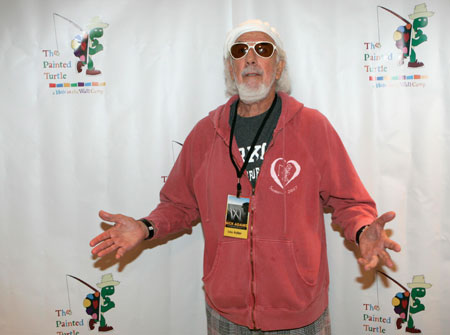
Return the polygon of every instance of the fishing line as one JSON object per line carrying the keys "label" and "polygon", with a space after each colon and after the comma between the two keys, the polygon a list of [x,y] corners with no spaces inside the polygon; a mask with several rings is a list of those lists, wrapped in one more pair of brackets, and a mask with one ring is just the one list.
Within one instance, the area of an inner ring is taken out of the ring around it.
{"label": "fishing line", "polygon": [[58,40],[57,38],[56,23],[55,16],[57,16],[67,21],[73,25],[81,31],[83,31],[83,29],[77,24],[73,21],[57,13],[53,13],[53,19],[54,27],[55,39],[58,52],[59,50]]}
{"label": "fishing line", "polygon": [[81,31],[83,31],[83,29],[78,24],[71,20],[57,13],[53,13],[53,16],[55,16],[55,15],[69,22]]}
{"label": "fishing line", "polygon": [[66,285],[68,300],[69,304],[69,308],[71,311],[71,304],[69,291],[68,282],[68,276],[66,273]]}
{"label": "fishing line", "polygon": [[377,306],[380,306],[379,299],[379,277],[377,273],[375,273],[376,279],[376,283],[377,299]]}
{"label": "fishing line", "polygon": [[378,44],[379,42],[381,46],[380,33],[380,29],[379,25],[380,27],[379,20],[379,6],[377,6],[377,22],[378,38]]}
{"label": "fishing line", "polygon": [[[55,14],[54,12],[53,17],[54,30],[55,36],[56,46],[58,51],[59,51],[58,40],[57,41],[56,25],[55,18]],[[66,279],[67,281],[67,276]]]}
{"label": "fishing line", "polygon": [[91,289],[95,292],[101,293],[98,290],[92,286],[79,278],[76,277],[68,274],[66,274],[66,283],[68,297],[69,303],[69,307],[71,310],[70,293],[69,295],[68,279],[67,277],[70,277],[78,281]]}

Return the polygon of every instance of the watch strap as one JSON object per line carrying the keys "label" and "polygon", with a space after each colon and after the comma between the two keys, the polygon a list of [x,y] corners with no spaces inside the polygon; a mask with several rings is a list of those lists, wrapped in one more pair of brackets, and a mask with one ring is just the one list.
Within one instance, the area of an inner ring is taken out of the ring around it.
{"label": "watch strap", "polygon": [[355,241],[357,245],[359,245],[359,241],[361,233],[367,228],[370,226],[368,225],[364,225],[366,226],[363,226],[357,231]]}
{"label": "watch strap", "polygon": [[145,219],[140,219],[139,221],[143,222],[147,228],[149,233],[148,237],[144,240],[148,240],[152,238],[153,238],[154,234],[155,234],[155,230],[152,224],[152,223]]}

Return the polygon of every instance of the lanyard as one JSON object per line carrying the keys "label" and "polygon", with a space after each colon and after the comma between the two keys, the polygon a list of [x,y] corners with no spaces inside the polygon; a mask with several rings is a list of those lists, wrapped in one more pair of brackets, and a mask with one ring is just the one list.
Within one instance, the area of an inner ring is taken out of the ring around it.
{"label": "lanyard", "polygon": [[[231,129],[230,134],[229,149],[229,153],[231,161],[235,169],[238,180],[237,185],[237,196],[239,199],[241,191],[241,187],[240,180],[247,166],[251,156],[252,155],[257,141],[263,129],[275,106],[277,99],[277,94],[275,97],[261,124],[252,142],[250,149],[245,158],[243,166],[239,169],[236,163],[232,154],[232,144],[235,127],[237,116],[237,106],[236,108],[236,112],[233,117]],[[238,100],[237,104],[240,102]]]}

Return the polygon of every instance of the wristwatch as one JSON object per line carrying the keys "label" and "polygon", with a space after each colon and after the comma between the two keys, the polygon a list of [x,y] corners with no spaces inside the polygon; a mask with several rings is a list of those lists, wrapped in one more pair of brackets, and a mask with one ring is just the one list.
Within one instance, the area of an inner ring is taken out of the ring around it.
{"label": "wristwatch", "polygon": [[147,228],[149,233],[148,237],[144,240],[148,240],[154,237],[155,231],[153,226],[148,220],[144,219],[140,219],[139,221],[143,222]]}

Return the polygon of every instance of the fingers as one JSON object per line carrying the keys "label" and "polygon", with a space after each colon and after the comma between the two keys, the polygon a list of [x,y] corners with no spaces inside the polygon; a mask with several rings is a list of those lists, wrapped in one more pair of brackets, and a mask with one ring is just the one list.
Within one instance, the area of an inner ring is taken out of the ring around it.
{"label": "fingers", "polygon": [[106,241],[92,250],[92,253],[97,256],[102,257],[107,255],[117,250],[115,258],[118,259],[122,257],[126,252],[126,248],[120,247],[111,240],[110,241]]}
{"label": "fingers", "polygon": [[109,239],[102,242],[102,243],[97,246],[92,250],[92,254],[97,255],[101,257],[101,256],[105,255],[113,250],[106,252],[110,247],[115,245],[112,239]]}
{"label": "fingers", "polygon": [[379,217],[377,218],[375,222],[376,222],[383,225],[383,226],[388,222],[392,221],[395,217],[396,216],[395,212],[391,211],[383,214]]}
{"label": "fingers", "polygon": [[92,247],[103,241],[104,241],[110,238],[110,233],[109,231],[105,231],[94,238],[90,241],[90,246]]}
{"label": "fingers", "polygon": [[116,255],[116,259],[118,259],[122,257],[125,254],[126,250],[122,247],[121,247],[117,249]]}
{"label": "fingers", "polygon": [[[90,241],[90,246],[92,247],[105,240],[111,237],[110,233],[112,233],[108,230],[100,234]],[[99,216],[102,220],[110,222],[115,222],[117,215],[112,214],[102,210],[99,211]]]}
{"label": "fingers", "polygon": [[111,239],[108,239],[103,242],[96,247],[92,250],[92,254],[102,257],[107,255],[117,250],[115,258],[117,259],[121,258],[126,252],[126,249],[123,247],[121,247]]}
{"label": "fingers", "polygon": [[380,261],[385,265],[390,268],[394,268],[394,264],[390,256],[387,251],[383,250],[382,250],[377,253],[378,254],[373,254],[369,259],[367,258],[362,257],[358,259],[358,263],[363,266],[366,271],[370,270],[374,268],[378,265]]}
{"label": "fingers", "polygon": [[400,252],[401,250],[401,246],[397,243],[394,241],[390,239],[386,239],[385,243],[385,247],[396,252]]}
{"label": "fingers", "polygon": [[102,210],[100,210],[99,213],[99,217],[103,220],[110,222],[112,222],[115,215],[112,214]]}
{"label": "fingers", "polygon": [[107,241],[97,247],[98,248],[102,247],[102,249],[96,254],[100,257],[107,255],[116,250],[119,248],[117,244],[116,244],[112,241]]}
{"label": "fingers", "polygon": [[393,268],[394,264],[386,249],[390,249],[398,253],[401,249],[400,245],[387,237],[384,227],[386,223],[392,221],[395,217],[395,212],[390,211],[383,214],[374,221],[372,225],[361,234],[360,239],[360,247],[363,257],[358,259],[358,263],[363,266],[366,271],[374,268],[381,262],[388,267]]}
{"label": "fingers", "polygon": [[370,270],[376,267],[378,263],[379,259],[377,255],[373,255],[370,259],[371,260],[368,260],[364,258],[360,258],[358,259],[358,263],[363,266],[366,271]]}
{"label": "fingers", "polygon": [[99,214],[100,218],[105,221],[114,223],[114,226],[94,238],[90,242],[90,247],[96,247],[91,250],[92,254],[102,257],[116,251],[116,257],[117,259],[123,256],[130,247],[137,244],[136,233],[135,219],[119,214],[112,214],[100,209]]}
{"label": "fingers", "polygon": [[387,251],[383,250],[379,253],[379,257],[382,261],[387,267],[391,268],[395,265],[394,264],[390,256]]}
{"label": "fingers", "polygon": [[115,224],[115,225],[123,223],[128,217],[121,214],[112,214],[102,210],[100,210],[99,213],[99,217],[103,220],[109,222],[114,222]]}

